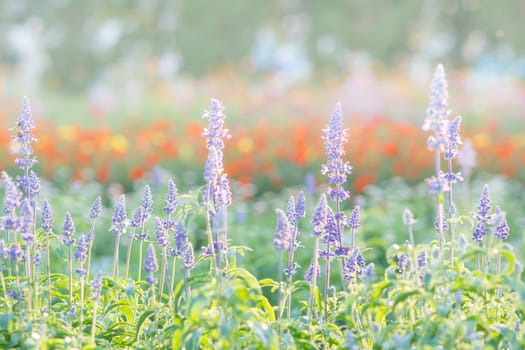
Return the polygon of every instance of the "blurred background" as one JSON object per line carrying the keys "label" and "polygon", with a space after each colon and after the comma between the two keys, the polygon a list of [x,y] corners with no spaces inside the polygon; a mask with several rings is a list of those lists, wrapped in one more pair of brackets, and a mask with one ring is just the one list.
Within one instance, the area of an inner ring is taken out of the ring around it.
{"label": "blurred background", "polygon": [[168,1],[132,0],[125,1],[1,0],[0,5],[0,141],[0,169],[11,168],[8,127],[15,125],[24,94],[31,100],[39,141],[36,148],[41,174],[55,183],[97,181],[104,184],[117,183],[131,191],[135,182],[167,172],[175,177],[181,186],[201,185],[201,172],[206,154],[200,133],[206,121],[201,118],[212,96],[226,104],[227,123],[233,136],[226,144],[226,168],[231,177],[257,194],[303,183],[311,186],[322,180],[317,173],[324,156],[321,138],[322,130],[336,101],[342,101],[346,126],[352,131],[347,155],[355,170],[349,184],[359,193],[368,185],[399,175],[417,183],[430,173],[432,160],[425,146],[426,135],[420,130],[428,101],[429,85],[436,65],[443,62],[448,76],[451,113],[463,115],[464,138],[471,139],[481,170],[523,180],[525,97],[525,36],[523,29],[525,2],[518,0],[499,2],[486,0],[362,1],[237,0],[223,1],[190,0]]}

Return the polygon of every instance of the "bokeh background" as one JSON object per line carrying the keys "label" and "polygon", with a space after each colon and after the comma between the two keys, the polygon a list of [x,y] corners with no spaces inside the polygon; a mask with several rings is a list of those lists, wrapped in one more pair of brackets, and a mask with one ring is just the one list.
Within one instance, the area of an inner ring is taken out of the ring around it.
{"label": "bokeh background", "polygon": [[105,185],[118,184],[125,192],[133,189],[135,183],[168,173],[184,188],[202,184],[201,173],[206,154],[201,134],[205,121],[201,117],[212,96],[223,101],[226,107],[227,123],[233,136],[226,144],[226,170],[249,196],[297,185],[315,186],[320,180],[318,169],[324,158],[321,130],[336,101],[341,101],[351,136],[347,157],[355,168],[349,183],[357,193],[392,176],[400,176],[417,183],[430,174],[431,162],[421,127],[427,105],[429,85],[436,65],[443,62],[447,73],[453,115],[463,115],[464,139],[470,139],[478,156],[477,174],[482,171],[520,180],[525,179],[525,170],[521,165],[525,159],[525,35],[523,31],[524,1],[516,0],[501,2],[485,0],[363,1],[234,0],[226,1],[189,0],[169,1],[131,0],[127,1],[7,0],[0,1],[0,169],[11,168],[8,127],[15,124],[24,94],[31,99],[39,142],[36,147],[41,175],[57,184],[96,181]]}

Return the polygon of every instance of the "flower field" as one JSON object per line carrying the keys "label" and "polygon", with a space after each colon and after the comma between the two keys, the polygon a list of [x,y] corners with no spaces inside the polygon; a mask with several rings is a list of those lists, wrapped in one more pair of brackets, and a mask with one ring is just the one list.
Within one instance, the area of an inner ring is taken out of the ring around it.
{"label": "flower field", "polygon": [[[323,119],[308,115],[284,120],[278,114],[244,123],[229,123],[228,108],[215,98],[205,104],[203,119],[176,121],[160,118],[143,127],[130,120],[120,129],[37,122],[28,99],[24,97],[21,115],[1,141],[9,151],[1,160],[4,199],[0,230],[0,348],[34,349],[518,349],[525,347],[525,286],[520,252],[525,247],[523,236],[522,172],[524,138],[517,133],[499,137],[498,124],[462,127],[462,118],[451,114],[444,68],[439,64],[432,80],[429,105],[420,123],[394,121],[385,117],[345,118],[344,104],[336,103]],[[253,182],[257,190],[247,190]]]}

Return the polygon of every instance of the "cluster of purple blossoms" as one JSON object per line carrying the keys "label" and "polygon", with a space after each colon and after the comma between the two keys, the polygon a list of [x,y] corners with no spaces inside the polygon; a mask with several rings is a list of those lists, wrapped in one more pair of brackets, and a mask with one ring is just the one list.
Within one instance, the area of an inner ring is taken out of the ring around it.
{"label": "cluster of purple blossoms", "polygon": [[90,239],[89,235],[81,235],[78,239],[76,249],[76,251],[74,255],[75,259],[79,264],[81,266],[75,271],[81,276],[86,275],[87,271],[83,267],[87,259],[88,255],[89,247],[90,243]]}
{"label": "cluster of purple blossoms", "polygon": [[15,134],[11,137],[15,145],[13,153],[21,157],[15,159],[15,164],[25,172],[20,178],[20,183],[25,190],[29,197],[31,197],[29,184],[32,182],[30,178],[29,171],[36,163],[36,159],[32,157],[33,151],[31,144],[36,140],[31,131],[35,128],[32,117],[30,104],[28,98],[24,96],[22,110],[15,129]]}
{"label": "cluster of purple blossoms", "polygon": [[154,277],[154,273],[158,271],[159,267],[157,261],[154,245],[150,244],[147,249],[144,261],[144,269],[148,274],[147,278],[146,276],[146,281],[151,284],[153,284],[156,282],[156,278]]}
{"label": "cluster of purple blossoms", "polygon": [[129,224],[126,211],[126,199],[124,194],[119,197],[119,200],[115,206],[113,215],[112,220],[112,225],[110,231],[119,236],[124,235]]}
{"label": "cluster of purple blossoms", "polygon": [[23,196],[23,195],[19,190],[16,184],[12,179],[6,172],[2,172],[1,176],[4,187],[4,198],[3,215],[1,219],[1,228],[7,231],[18,230],[19,226],[19,221],[16,212],[17,208],[20,206]]}
{"label": "cluster of purple blossoms", "polygon": [[441,151],[445,149],[447,143],[446,138],[446,134],[448,126],[448,118],[450,114],[450,110],[448,107],[448,87],[443,66],[440,63],[436,68],[431,85],[430,98],[430,104],[427,110],[427,114],[422,128],[426,131],[434,131],[433,135],[429,136],[427,143],[429,150],[433,151],[437,150]]}
{"label": "cluster of purple blossoms", "polygon": [[410,262],[409,257],[407,253],[402,253],[398,258],[397,266],[399,271],[402,272],[406,272],[410,266]]}
{"label": "cluster of purple blossoms", "polygon": [[361,253],[360,254],[359,248],[356,247],[352,253],[345,261],[343,269],[344,278],[347,283],[354,283],[357,276],[362,273],[365,266],[365,260]]}
{"label": "cluster of purple blossoms", "polygon": [[489,226],[492,222],[494,217],[491,213],[491,202],[488,185],[484,185],[478,207],[477,206],[478,212],[475,217],[477,221],[473,231],[473,235],[472,239],[477,242],[481,242],[484,236],[490,234],[490,230]]}
{"label": "cluster of purple blossoms", "polygon": [[168,189],[165,198],[163,210],[168,215],[170,215],[174,213],[177,205],[178,203],[178,193],[177,188],[175,183],[171,178],[168,183]]}
{"label": "cluster of purple blossoms", "polygon": [[348,174],[351,174],[352,168],[349,163],[342,160],[342,157],[345,153],[344,144],[348,142],[349,133],[347,129],[343,129],[342,108],[340,103],[337,103],[335,109],[331,115],[329,123],[324,130],[325,134],[323,137],[326,153],[328,159],[326,164],[322,165],[321,173],[328,176],[328,182],[329,186],[328,193],[333,201],[339,202],[348,199],[351,195],[342,187],[346,182]]}
{"label": "cluster of purple blossoms", "polygon": [[507,239],[509,235],[510,229],[507,223],[506,217],[504,212],[501,211],[499,207],[496,207],[495,218],[495,222],[494,226],[496,227],[495,230],[495,235],[498,239],[503,240]]}
{"label": "cluster of purple blossoms", "polygon": [[95,200],[90,210],[90,217],[93,221],[94,220],[100,217],[102,212],[102,200],[100,196],[98,196]]}
{"label": "cluster of purple blossoms", "polygon": [[155,236],[157,241],[157,245],[162,248],[164,248],[168,246],[169,240],[169,235],[167,230],[162,219],[156,216],[155,221]]}
{"label": "cluster of purple blossoms", "polygon": [[[308,268],[304,275],[304,280],[308,282],[312,282],[313,281],[314,273],[314,259],[316,259],[316,257],[314,257],[311,262],[311,263]],[[321,265],[317,264],[316,278],[318,278],[320,274],[321,271],[320,266]]]}
{"label": "cluster of purple blossoms", "polygon": [[290,246],[290,240],[291,236],[289,219],[284,211],[280,209],[276,209],[277,222],[276,225],[275,233],[274,246],[276,250],[281,251],[288,250]]}
{"label": "cluster of purple blossoms", "polygon": [[97,302],[100,300],[103,283],[102,280],[102,273],[98,272],[95,279],[91,281],[90,285],[91,287],[91,300],[95,302]]}
{"label": "cluster of purple blossoms", "polygon": [[74,224],[73,220],[70,213],[66,212],[64,221],[63,226],[63,234],[62,241],[64,245],[68,246],[72,246],[75,242],[74,237],[73,239],[76,230]]}

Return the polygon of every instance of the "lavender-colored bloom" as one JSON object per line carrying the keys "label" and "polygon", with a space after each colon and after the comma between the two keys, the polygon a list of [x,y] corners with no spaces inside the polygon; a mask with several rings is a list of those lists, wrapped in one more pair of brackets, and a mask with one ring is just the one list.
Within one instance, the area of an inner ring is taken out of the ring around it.
{"label": "lavender-colored bloom", "polygon": [[444,210],[442,206],[440,206],[437,215],[435,219],[434,225],[435,231],[439,233],[443,233],[447,231],[448,227],[447,222],[445,215]]}
{"label": "lavender-colored bloom", "polygon": [[158,266],[157,259],[155,251],[153,244],[150,244],[146,252],[144,263],[144,269],[148,274],[147,278],[146,276],[146,281],[151,284],[155,283],[156,281],[155,276],[154,278],[154,273],[158,271]]}
{"label": "lavender-colored bloom", "polygon": [[509,235],[510,229],[507,223],[506,216],[505,218],[505,213],[501,212],[500,208],[496,206],[496,217],[495,224],[496,228],[495,232],[495,236],[500,239],[503,240],[507,239]]}
{"label": "lavender-colored bloom", "polygon": [[348,129],[343,129],[342,112],[341,104],[337,103],[336,107],[330,117],[330,122],[324,130],[325,134],[323,138],[328,160],[326,164],[322,165],[321,172],[324,175],[328,175],[328,185],[329,183],[328,193],[331,199],[338,202],[349,198],[349,193],[341,186],[346,182],[347,174],[351,174],[352,168],[348,162],[343,162],[341,158],[345,153],[344,144],[348,142]]}
{"label": "lavender-colored bloom", "polygon": [[169,235],[164,225],[164,223],[162,219],[156,216],[155,221],[155,234],[158,246],[161,247],[165,247],[168,245],[169,241]]}
{"label": "lavender-colored bloom", "polygon": [[218,181],[218,185],[216,195],[216,200],[217,204],[225,206],[230,206],[232,202],[232,194],[230,189],[230,185],[227,174],[223,173],[222,173]]}
{"label": "lavender-colored bloom", "polygon": [[145,222],[148,220],[151,215],[153,209],[152,206],[153,205],[152,194],[151,189],[149,185],[146,185],[144,189],[143,196],[141,201],[142,213],[142,221]]}
{"label": "lavender-colored bloom", "polygon": [[458,152],[459,147],[462,143],[461,138],[459,132],[461,121],[461,116],[457,116],[456,118],[451,121],[448,125],[447,134],[447,144],[444,156],[446,160],[455,158]]}
{"label": "lavender-colored bloom", "polygon": [[443,122],[447,120],[450,113],[448,106],[448,86],[445,75],[443,65],[439,64],[436,68],[431,85],[430,98],[430,104],[427,110],[427,116],[423,126],[423,130],[431,130],[437,133],[442,133],[445,126]]}
{"label": "lavender-colored bloom", "polygon": [[[314,261],[313,258],[309,267],[304,275],[304,280],[308,282],[312,282],[313,277],[314,265]],[[321,271],[320,266],[321,265],[317,264],[316,278],[320,277],[319,276]]]}
{"label": "lavender-colored bloom", "polygon": [[417,257],[417,262],[418,268],[422,268],[426,266],[427,264],[427,259],[426,252],[422,251]]}
{"label": "lavender-colored bloom", "polygon": [[115,206],[112,221],[112,225],[110,231],[117,235],[122,235],[126,233],[126,229],[129,224],[126,211],[126,205],[125,196],[124,194],[119,197],[119,200]]}
{"label": "lavender-colored bloom", "polygon": [[[78,240],[77,242],[76,251],[74,255],[76,261],[82,266],[83,266],[87,259],[90,241],[90,239],[88,235],[81,235]],[[81,267],[75,270],[81,276],[86,275],[87,271]]]}
{"label": "lavender-colored bloom", "polygon": [[286,213],[287,213],[288,220],[292,229],[295,227],[296,227],[297,222],[295,208],[295,200],[293,196],[290,196],[288,202],[287,209]]}
{"label": "lavender-colored bloom", "polygon": [[347,283],[353,282],[356,277],[357,271],[357,257],[355,254],[351,254],[345,261],[345,263],[343,268],[343,272],[344,278]]}
{"label": "lavender-colored bloom", "polygon": [[410,226],[414,225],[416,221],[412,212],[407,208],[406,208],[403,213],[403,221],[405,225]]}
{"label": "lavender-colored bloom", "polygon": [[375,267],[374,263],[369,263],[362,271],[362,277],[367,281],[371,281],[375,279],[376,278]]}
{"label": "lavender-colored bloom", "polygon": [[313,226],[313,235],[317,237],[322,236],[325,231],[325,227],[327,223],[327,208],[328,208],[327,204],[326,195],[322,194],[316,207],[313,213],[311,222]]}
{"label": "lavender-colored bloom", "polygon": [[40,251],[38,250],[36,250],[33,257],[33,262],[34,266],[38,268],[39,267],[42,265],[42,255]]}
{"label": "lavender-colored bloom", "polygon": [[100,196],[98,196],[95,200],[91,208],[90,213],[90,218],[93,219],[100,217],[102,209],[102,201]]}
{"label": "lavender-colored bloom", "polygon": [[14,243],[9,249],[7,253],[8,259],[11,261],[24,261],[25,259],[25,253],[18,243]]}
{"label": "lavender-colored bloom", "polygon": [[44,199],[41,214],[41,225],[42,229],[46,232],[51,232],[53,229],[53,224],[54,220],[53,216],[53,212],[49,203],[46,199],[45,201]]}
{"label": "lavender-colored bloom", "polygon": [[176,224],[173,236],[174,236],[175,246],[174,250],[174,254],[177,256],[181,256],[186,249],[186,245],[188,245],[188,236],[182,220],[181,218]]}
{"label": "lavender-colored bloom", "polygon": [[440,175],[437,179],[435,175],[425,180],[429,187],[429,194],[434,195],[439,194],[437,193],[445,192],[449,191],[449,187],[447,181],[445,181],[444,177]]}
{"label": "lavender-colored bloom", "polygon": [[215,148],[221,152],[224,147],[223,138],[230,138],[229,130],[224,128],[224,124],[225,116],[223,112],[224,111],[224,107],[220,101],[216,99],[212,99],[209,110],[205,111],[204,118],[209,118],[209,123],[208,127],[204,129],[203,136],[207,138],[207,149]]}
{"label": "lavender-colored bloom", "polygon": [[478,213],[477,217],[479,221],[480,220],[485,221],[490,219],[491,217],[489,214],[491,210],[491,201],[489,192],[489,188],[487,184],[485,184],[483,188],[482,193],[479,204],[477,208],[478,209]]}
{"label": "lavender-colored bloom", "polygon": [[31,170],[29,174],[29,185],[31,190],[31,194],[34,196],[40,194],[41,190],[41,184],[39,179],[37,175]]}
{"label": "lavender-colored bloom", "polygon": [[23,195],[19,190],[16,184],[12,179],[6,172],[2,171],[1,175],[5,190],[4,189],[5,195],[3,211],[4,214],[12,214],[20,205],[21,200]]}
{"label": "lavender-colored bloom", "polygon": [[349,254],[350,248],[345,246],[338,246],[334,251],[335,256],[342,257],[344,257],[348,255]]}
{"label": "lavender-colored bloom", "polygon": [[303,191],[300,191],[298,195],[297,204],[296,202],[295,209],[295,216],[297,219],[302,218],[304,218],[306,215],[305,204],[305,195]]}
{"label": "lavender-colored bloom", "polygon": [[183,268],[186,270],[190,270],[194,267],[195,263],[193,248],[192,244],[187,244],[184,252],[182,260],[183,260]]}
{"label": "lavender-colored bloom", "polygon": [[172,214],[175,210],[176,207],[178,203],[178,193],[176,185],[172,179],[171,178],[168,182],[168,188],[165,199],[164,203],[164,207],[163,209],[166,214]]}
{"label": "lavender-colored bloom", "polygon": [[464,179],[461,173],[462,172],[453,173],[455,172],[446,172],[448,173],[441,172],[441,177],[448,182],[453,183],[455,183],[463,181]]}
{"label": "lavender-colored bloom", "polygon": [[359,267],[362,268],[364,267],[366,263],[364,258],[362,254],[360,253],[359,248],[356,247],[353,253],[356,257],[356,262]]}
{"label": "lavender-colored bloom", "polygon": [[398,261],[397,266],[399,271],[403,272],[407,270],[410,264],[409,257],[407,253],[403,253],[398,257]]}
{"label": "lavender-colored bloom", "polygon": [[98,272],[95,279],[91,281],[90,285],[91,287],[91,300],[95,302],[101,301],[100,300],[103,283],[102,278],[102,273]]}
{"label": "lavender-colored bloom", "polygon": [[73,237],[75,233],[75,228],[73,220],[70,213],[66,212],[64,221],[63,226],[63,236],[62,241],[64,245],[69,246],[73,245],[75,241]]}
{"label": "lavender-colored bloom", "polygon": [[461,172],[466,178],[470,178],[472,174],[473,170],[477,164],[477,155],[475,151],[471,140],[467,139],[464,143],[462,148],[458,151],[456,163],[460,166]]}
{"label": "lavender-colored bloom", "polygon": [[15,135],[11,136],[16,145],[14,153],[22,157],[15,159],[15,164],[20,168],[24,170],[30,169],[37,161],[32,156],[33,150],[30,144],[36,140],[31,131],[35,128],[32,118],[30,104],[28,98],[24,96],[22,110],[16,125]]}
{"label": "lavender-colored bloom", "polygon": [[348,221],[348,227],[351,229],[357,229],[361,226],[360,221],[360,206],[358,205],[356,205],[352,211],[352,212]]}
{"label": "lavender-colored bloom", "polygon": [[291,235],[290,228],[290,224],[287,216],[284,211],[280,209],[276,209],[277,222],[276,224],[274,244],[275,249],[279,251],[288,250],[290,245],[290,239]]}
{"label": "lavender-colored bloom", "polygon": [[331,243],[335,243],[337,244],[341,241],[340,232],[333,210],[329,207],[327,207],[327,212],[325,229],[327,233],[328,234],[324,236],[323,242],[326,243],[330,242]]}
{"label": "lavender-colored bloom", "polygon": [[143,223],[143,219],[144,215],[143,214],[143,210],[144,210],[142,206],[139,206],[135,211],[131,221],[130,220],[130,225],[135,228],[141,227]]}
{"label": "lavender-colored bloom", "polygon": [[20,230],[21,236],[25,244],[31,244],[34,242],[35,238],[33,230],[33,224],[34,226],[33,217],[33,207],[28,199],[24,199],[20,206]]}

